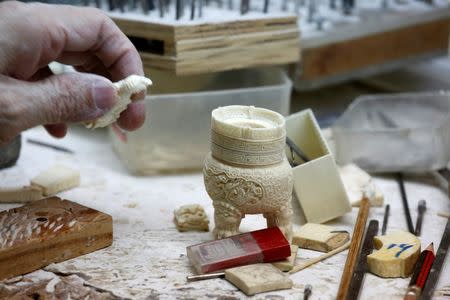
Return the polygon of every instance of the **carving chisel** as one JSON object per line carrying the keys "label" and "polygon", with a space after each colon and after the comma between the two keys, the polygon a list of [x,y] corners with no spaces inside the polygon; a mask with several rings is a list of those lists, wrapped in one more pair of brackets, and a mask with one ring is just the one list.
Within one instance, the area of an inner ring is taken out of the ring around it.
{"label": "carving chisel", "polygon": [[402,173],[398,173],[397,175],[397,179],[399,186],[401,194],[402,201],[407,224],[408,230],[410,233],[414,234],[414,229],[412,221],[406,193],[404,183],[403,175]]}
{"label": "carving chisel", "polygon": [[422,224],[424,214],[426,210],[426,201],[424,200],[420,200],[418,206],[418,213],[415,230],[415,235],[420,237]]}
{"label": "carving chisel", "polygon": [[365,237],[361,251],[359,256],[358,261],[352,276],[349,288],[349,291],[346,298],[348,300],[353,300],[358,299],[359,293],[364,279],[365,273],[367,269],[367,256],[372,252],[373,248],[373,240],[377,233],[379,225],[377,220],[371,220],[368,227],[366,232]]}
{"label": "carving chisel", "polygon": [[433,295],[433,292],[437,283],[439,279],[440,273],[445,260],[448,249],[450,245],[450,218],[449,218],[446,225],[437,253],[427,280],[425,285],[421,299],[426,300],[431,299]]}
{"label": "carving chisel", "polygon": [[387,227],[389,216],[390,210],[390,206],[388,203],[385,208],[385,211],[382,225],[382,229],[381,234],[384,235],[386,234]]}

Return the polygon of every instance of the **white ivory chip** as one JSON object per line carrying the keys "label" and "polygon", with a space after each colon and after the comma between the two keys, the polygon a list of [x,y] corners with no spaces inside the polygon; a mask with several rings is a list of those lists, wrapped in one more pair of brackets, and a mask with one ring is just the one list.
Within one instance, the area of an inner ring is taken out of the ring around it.
{"label": "white ivory chip", "polygon": [[113,83],[114,86],[117,90],[117,101],[113,108],[104,115],[85,124],[85,127],[95,129],[93,128],[105,127],[113,123],[118,119],[120,115],[127,107],[132,101],[131,99],[132,95],[133,95],[146,90],[148,86],[152,85],[152,81],[148,78],[141,76],[135,75],[131,75],[124,79],[117,82]]}

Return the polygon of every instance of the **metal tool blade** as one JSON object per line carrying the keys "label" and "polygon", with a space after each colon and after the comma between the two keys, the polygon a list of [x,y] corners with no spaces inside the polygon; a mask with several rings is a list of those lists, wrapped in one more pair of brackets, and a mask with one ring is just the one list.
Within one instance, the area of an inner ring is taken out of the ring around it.
{"label": "metal tool blade", "polygon": [[197,275],[191,275],[186,277],[187,281],[189,282],[203,280],[218,278],[223,278],[225,277],[225,273],[223,272],[218,272],[220,273],[216,273]]}
{"label": "metal tool blade", "polygon": [[373,238],[377,235],[379,225],[377,220],[371,220],[368,227],[366,231],[365,238],[358,259],[357,264],[353,273],[348,292],[346,300],[353,300],[357,299],[363,282],[364,277],[367,267],[367,256],[372,252],[373,248]]}
{"label": "metal tool blade", "polygon": [[402,173],[398,173],[397,175],[397,179],[399,186],[401,194],[402,201],[404,209],[404,212],[406,219],[408,230],[410,233],[414,234],[414,229],[412,221],[406,193],[404,183],[403,175]]}
{"label": "metal tool blade", "polygon": [[424,288],[423,290],[422,297],[423,300],[431,299],[433,295],[433,292],[438,281],[450,244],[450,218],[449,218],[442,236],[439,247],[437,251],[435,260],[434,261]]}
{"label": "metal tool blade", "polygon": [[389,218],[390,209],[390,205],[388,203],[385,208],[385,211],[383,219],[382,228],[381,234],[384,235],[386,234],[387,226]]}
{"label": "metal tool blade", "polygon": [[426,210],[426,201],[424,200],[420,200],[418,206],[418,213],[415,230],[415,235],[420,237],[422,224],[424,214]]}

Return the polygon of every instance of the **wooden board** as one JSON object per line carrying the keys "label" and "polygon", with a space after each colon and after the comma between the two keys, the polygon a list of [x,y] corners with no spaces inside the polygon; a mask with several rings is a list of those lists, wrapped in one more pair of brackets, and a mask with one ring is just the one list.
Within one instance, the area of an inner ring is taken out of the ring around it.
{"label": "wooden board", "polygon": [[57,197],[52,197],[30,203],[24,206],[0,212],[0,280],[30,272],[55,262],[60,262],[112,245],[112,217],[103,213],[67,200],[62,200]]}
{"label": "wooden board", "polygon": [[122,17],[113,16],[112,18],[122,31],[133,41],[141,56],[146,69],[154,68],[172,71],[178,75],[186,75],[206,73],[253,67],[293,63],[299,61],[300,51],[299,30],[295,16],[291,16],[246,20],[228,21],[220,23],[189,24],[173,25],[162,24]]}
{"label": "wooden board", "polygon": [[303,49],[302,54],[301,71],[300,75],[296,80],[302,81],[324,80],[331,77],[371,67],[383,65],[397,61],[420,56],[431,55],[445,52],[448,47],[448,42],[450,30],[450,18],[447,17],[424,23],[364,36],[356,38]]}

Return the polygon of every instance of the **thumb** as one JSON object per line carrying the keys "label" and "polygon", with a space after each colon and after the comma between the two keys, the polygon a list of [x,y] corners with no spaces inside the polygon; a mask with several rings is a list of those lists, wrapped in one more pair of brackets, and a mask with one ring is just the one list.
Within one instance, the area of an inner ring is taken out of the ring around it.
{"label": "thumb", "polygon": [[[110,80],[97,75],[82,73],[67,73],[59,75],[54,75],[40,81],[30,82],[23,81],[0,75],[0,115],[0,128],[8,128],[17,133],[23,130],[37,125],[85,121],[92,120],[101,116],[109,110],[115,103],[117,93]],[[0,129],[0,137],[4,134]]]}

